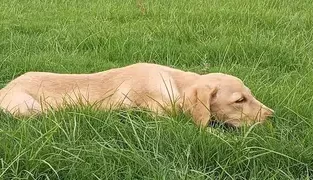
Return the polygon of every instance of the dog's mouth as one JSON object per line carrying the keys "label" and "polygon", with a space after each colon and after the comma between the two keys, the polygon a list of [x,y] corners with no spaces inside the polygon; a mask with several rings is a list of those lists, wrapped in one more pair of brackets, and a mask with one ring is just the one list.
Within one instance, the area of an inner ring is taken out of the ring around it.
{"label": "dog's mouth", "polygon": [[236,125],[230,123],[224,122],[217,120],[213,120],[209,122],[208,126],[211,127],[216,128],[218,127],[224,129],[234,129],[238,128],[238,126],[234,126]]}
{"label": "dog's mouth", "polygon": [[209,126],[212,127],[220,127],[222,126],[226,128],[239,128],[245,125],[247,126],[251,126],[253,124],[258,122],[245,121],[245,120],[236,119],[220,120],[216,118],[214,118],[210,121]]}

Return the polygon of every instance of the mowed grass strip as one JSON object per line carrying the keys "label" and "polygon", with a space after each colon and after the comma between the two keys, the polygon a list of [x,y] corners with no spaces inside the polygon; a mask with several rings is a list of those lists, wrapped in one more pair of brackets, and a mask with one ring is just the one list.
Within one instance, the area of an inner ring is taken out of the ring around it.
{"label": "mowed grass strip", "polygon": [[44,71],[64,73],[87,73],[101,71],[138,62],[152,62],[199,73],[222,72],[237,76],[245,81],[257,98],[276,111],[275,117],[264,125],[238,129],[226,129],[218,126],[213,129],[201,130],[194,126],[190,118],[184,115],[169,117],[154,117],[150,113],[139,110],[99,112],[87,107],[69,108],[37,117],[20,120],[2,112],[0,116],[0,179],[188,179],[312,179],[313,161],[313,115],[312,111],[313,93],[313,44],[313,18],[312,13],[313,5],[311,1],[273,0],[210,0],[206,1],[190,0],[164,0],[142,1],[140,8],[135,0],[76,1],[56,0],[47,1],[43,0],[24,1],[12,0],[2,0],[0,7],[0,79],[1,87],[18,75],[28,71]]}

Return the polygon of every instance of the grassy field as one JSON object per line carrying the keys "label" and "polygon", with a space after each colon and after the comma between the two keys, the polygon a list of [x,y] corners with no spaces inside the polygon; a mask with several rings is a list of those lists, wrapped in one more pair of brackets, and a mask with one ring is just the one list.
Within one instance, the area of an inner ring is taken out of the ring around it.
{"label": "grassy field", "polygon": [[46,71],[64,73],[86,73],[100,71],[137,62],[153,62],[200,73],[221,72],[232,74],[244,80],[258,98],[276,111],[275,117],[265,125],[248,128],[230,129],[219,127],[205,131],[195,127],[189,117],[182,115],[175,117],[152,117],[149,113],[132,111],[97,112],[87,107],[65,110],[32,119],[19,120],[0,113],[0,179],[246,179],[313,179],[313,113],[312,109],[313,97],[313,4],[311,0],[184,0],[143,0],[142,8],[137,7],[136,0],[28,0],[0,0],[0,81],[2,87],[13,78],[27,71]]}

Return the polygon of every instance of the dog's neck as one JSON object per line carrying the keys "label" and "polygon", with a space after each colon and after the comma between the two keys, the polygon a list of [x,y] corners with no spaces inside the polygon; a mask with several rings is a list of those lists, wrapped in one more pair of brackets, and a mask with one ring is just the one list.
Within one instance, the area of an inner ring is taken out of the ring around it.
{"label": "dog's neck", "polygon": [[172,71],[174,72],[170,72],[174,80],[176,85],[179,90],[179,91],[183,91],[188,88],[192,86],[198,81],[201,76],[202,75],[200,75],[196,73],[191,72],[177,71]]}

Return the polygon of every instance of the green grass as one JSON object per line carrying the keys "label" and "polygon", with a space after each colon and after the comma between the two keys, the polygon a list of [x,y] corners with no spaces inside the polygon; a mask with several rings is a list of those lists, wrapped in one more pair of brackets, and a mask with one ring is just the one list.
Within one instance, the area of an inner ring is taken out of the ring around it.
{"label": "green grass", "polygon": [[200,73],[221,72],[232,74],[244,80],[258,98],[277,112],[275,116],[267,125],[236,129],[225,129],[217,126],[214,130],[201,130],[194,126],[190,118],[180,115],[176,117],[153,117],[149,113],[132,111],[97,112],[88,108],[63,110],[33,119],[18,120],[2,113],[0,117],[0,179],[225,179],[313,179],[313,113],[312,109],[313,95],[313,18],[312,14],[313,4],[310,0],[205,0],[143,0],[146,13],[142,14],[135,0],[75,0],[71,1],[63,0],[0,0],[0,82],[2,87],[13,78],[27,71],[46,71],[64,73],[85,73],[101,71],[138,62],[153,62]]}

